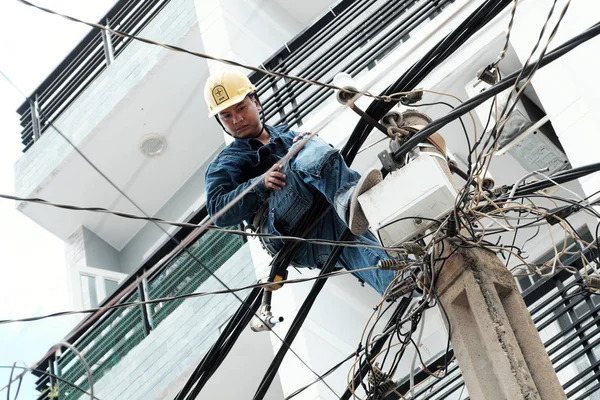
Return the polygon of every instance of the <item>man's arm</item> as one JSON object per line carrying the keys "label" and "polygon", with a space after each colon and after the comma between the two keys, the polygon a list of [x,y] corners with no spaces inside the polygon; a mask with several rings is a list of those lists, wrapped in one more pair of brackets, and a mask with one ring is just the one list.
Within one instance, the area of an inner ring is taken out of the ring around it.
{"label": "man's arm", "polygon": [[253,189],[237,202],[224,214],[215,221],[216,226],[229,226],[239,224],[244,220],[248,220],[259,210],[262,205],[269,197],[269,191],[265,185],[264,175],[253,178],[245,182],[241,182],[239,167],[233,162],[225,158],[212,163],[207,170],[206,175],[207,207],[209,214],[213,216],[222,209],[257,180],[260,180]]}

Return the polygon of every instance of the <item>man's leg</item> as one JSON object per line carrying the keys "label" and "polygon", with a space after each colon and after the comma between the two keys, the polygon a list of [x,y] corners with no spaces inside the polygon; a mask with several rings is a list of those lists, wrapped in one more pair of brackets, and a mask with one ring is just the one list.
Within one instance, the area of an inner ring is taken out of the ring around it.
{"label": "man's leg", "polygon": [[[336,211],[330,211],[311,233],[310,238],[330,240],[336,240],[347,226],[347,211],[354,189],[361,177],[357,172],[348,168],[339,152],[321,139],[317,137],[309,141],[305,146],[283,171],[287,175],[286,184],[283,189],[272,194],[269,206],[269,231],[276,234],[289,234],[302,216],[309,208],[317,191],[323,194]],[[379,260],[391,258],[383,250],[349,247],[343,250],[338,263],[346,269],[353,271],[376,266]],[[302,245],[295,258],[295,262],[308,267],[323,266],[331,251],[333,246],[319,245]],[[382,294],[395,276],[395,271],[374,270],[355,272],[356,276]],[[356,240],[373,245],[380,245],[371,232],[361,236],[352,236],[352,240]],[[275,247],[278,251],[282,243],[277,243]]]}
{"label": "man's leg", "polygon": [[[350,271],[356,271],[364,268],[376,266],[378,261],[390,258],[384,250],[359,247],[345,247],[338,261],[338,265]],[[335,240],[339,238],[346,226],[332,209],[310,235],[311,238],[315,238],[329,240]],[[324,265],[334,246],[324,245],[306,245],[299,252],[295,259],[299,264],[309,266]],[[371,270],[355,272],[354,275],[377,291],[381,295],[395,276],[395,271],[387,271],[376,269]],[[371,245],[380,245],[374,236],[369,233],[361,236],[351,236],[350,240],[360,242]]]}
{"label": "man's leg", "polygon": [[361,177],[358,173],[348,167],[338,150],[329,145],[319,137],[313,137],[298,154],[292,159],[288,168],[289,173],[296,173],[300,180],[324,195],[344,223],[348,226],[348,210],[354,189]]}

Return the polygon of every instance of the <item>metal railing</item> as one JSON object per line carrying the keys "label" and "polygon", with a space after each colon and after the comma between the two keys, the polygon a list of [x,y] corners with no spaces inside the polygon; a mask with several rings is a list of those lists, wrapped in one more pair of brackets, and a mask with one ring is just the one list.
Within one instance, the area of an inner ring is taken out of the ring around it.
{"label": "metal railing", "polygon": [[[372,68],[387,55],[410,37],[412,32],[436,16],[455,0],[342,0],[326,14],[263,63],[263,67],[275,71],[331,83],[335,74],[342,71],[356,77]],[[107,67],[118,56],[132,40],[110,35],[104,31],[92,30],[64,60],[16,111],[21,115],[23,152],[27,151],[49,127]],[[282,78],[275,78],[254,72],[249,78],[258,85],[267,121],[274,126],[286,121],[290,127],[301,126],[304,118],[324,103],[332,95],[332,90]],[[120,0],[99,23],[134,35],[139,33],[163,8],[170,0]]]}
{"label": "metal railing", "polygon": [[[312,26],[287,44],[273,56],[264,62],[263,66],[269,70],[303,77],[308,79],[331,83],[338,72],[348,73],[354,78],[369,71],[386,56],[408,39],[415,30],[434,18],[454,0],[370,0],[349,1],[341,2]],[[301,126],[304,118],[332,97],[333,90],[283,78],[278,78],[259,73],[252,73],[249,78],[257,85],[266,119],[271,126],[286,122],[290,127]]]}
{"label": "metal railing", "polygon": [[[89,364],[96,382],[100,379],[172,313],[184,300],[178,300],[153,303],[149,305],[118,308],[108,312],[90,328],[85,330],[73,343]],[[144,280],[137,291],[121,299],[119,303],[128,303],[148,299],[159,299],[193,293],[204,282],[210,277],[210,272],[215,272],[244,245],[244,241],[239,235],[213,231],[207,231],[194,241],[160,269],[156,274]],[[72,351],[67,350],[58,358],[50,357],[37,367],[88,390],[89,386],[86,371],[79,358]],[[50,399],[50,389],[58,390],[59,398],[67,400],[77,399],[82,396],[82,392],[72,386],[40,373],[34,373],[40,377],[36,383],[37,390],[41,392],[40,399]],[[124,287],[129,285],[125,282],[120,286]]]}
{"label": "metal railing", "polygon": [[[583,280],[583,274],[574,275],[562,269],[552,276],[538,281],[522,293],[524,299],[543,341],[555,370],[559,375],[568,399],[577,400],[600,400],[600,295],[574,294]],[[421,383],[415,391],[415,399],[464,399],[468,397],[459,397],[464,389],[463,375],[455,361],[448,369],[448,373],[441,380],[437,378],[429,378],[422,372],[415,375],[415,383]],[[452,351],[448,356],[444,354],[427,366],[430,371],[434,371],[443,365],[444,359],[452,359]],[[584,265],[580,256],[575,256],[563,263],[583,271]],[[406,393],[411,386],[407,378],[397,388],[398,393]],[[395,400],[399,397],[392,392],[385,400]],[[586,257],[594,257],[589,252]]]}
{"label": "metal railing", "polygon": [[[132,40],[128,38],[116,37],[104,31],[93,29],[58,66],[29,97],[30,101],[24,102],[16,111],[21,115],[20,123],[23,128],[21,134],[21,141],[24,146],[23,152],[27,151],[49,127],[51,122],[55,121],[102,72],[119,56]],[[120,0],[98,23],[105,26],[134,35],[138,34],[164,7],[171,0]]]}

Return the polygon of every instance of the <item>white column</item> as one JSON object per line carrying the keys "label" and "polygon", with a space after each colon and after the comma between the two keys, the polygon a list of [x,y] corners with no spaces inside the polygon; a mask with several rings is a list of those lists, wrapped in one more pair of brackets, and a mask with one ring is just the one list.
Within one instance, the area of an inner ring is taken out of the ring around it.
{"label": "white column", "polygon": [[[258,66],[297,34],[303,27],[299,22],[282,8],[273,0],[195,0],[197,13],[205,50],[208,54]],[[222,69],[225,65],[209,60],[209,67],[212,72]]]}

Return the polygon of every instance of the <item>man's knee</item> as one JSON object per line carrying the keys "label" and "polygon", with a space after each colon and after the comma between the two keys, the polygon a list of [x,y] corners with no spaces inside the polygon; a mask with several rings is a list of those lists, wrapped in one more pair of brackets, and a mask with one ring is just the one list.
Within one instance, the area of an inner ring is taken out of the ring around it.
{"label": "man's knee", "polygon": [[305,146],[297,155],[293,160],[292,165],[295,170],[316,176],[321,176],[326,166],[333,161],[336,157],[340,157],[337,149],[334,148],[319,138],[314,138],[305,145]]}

